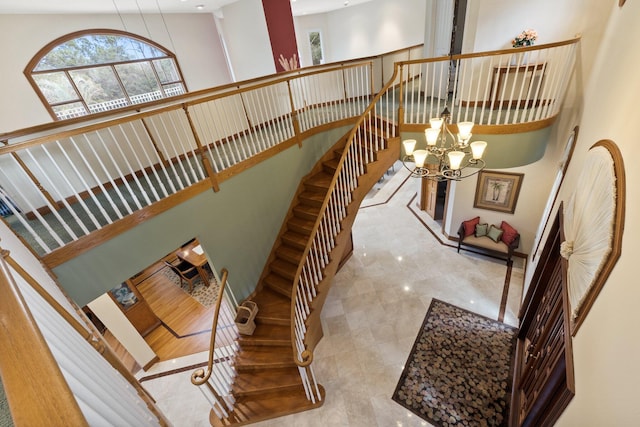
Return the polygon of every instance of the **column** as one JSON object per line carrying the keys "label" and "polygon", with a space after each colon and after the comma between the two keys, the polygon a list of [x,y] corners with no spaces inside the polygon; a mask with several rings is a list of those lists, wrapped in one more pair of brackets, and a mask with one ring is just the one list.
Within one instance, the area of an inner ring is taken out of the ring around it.
{"label": "column", "polygon": [[[277,73],[290,69],[299,67],[299,62],[293,17],[290,4],[290,0],[262,0],[263,8],[267,26],[274,62]],[[285,63],[282,63],[283,58]]]}

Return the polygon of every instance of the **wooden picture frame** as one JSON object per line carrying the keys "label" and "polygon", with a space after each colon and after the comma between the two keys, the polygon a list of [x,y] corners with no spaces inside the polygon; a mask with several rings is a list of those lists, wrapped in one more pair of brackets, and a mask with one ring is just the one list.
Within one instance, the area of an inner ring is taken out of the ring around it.
{"label": "wooden picture frame", "polygon": [[520,173],[510,173],[494,171],[483,171],[479,171],[474,202],[474,208],[484,209],[508,213],[514,213],[524,174]]}

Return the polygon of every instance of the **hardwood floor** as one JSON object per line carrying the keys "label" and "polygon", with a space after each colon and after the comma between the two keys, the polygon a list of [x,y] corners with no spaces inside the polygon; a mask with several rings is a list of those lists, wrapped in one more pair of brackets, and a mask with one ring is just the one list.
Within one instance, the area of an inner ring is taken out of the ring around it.
{"label": "hardwood floor", "polygon": [[[208,350],[209,346],[214,307],[205,307],[189,295],[188,292],[172,283],[161,271],[164,259],[149,267],[139,274],[135,283],[137,289],[142,295],[153,312],[163,323],[145,336],[145,340],[157,355],[160,361],[168,360]],[[175,257],[172,253],[168,258]]]}
{"label": "hardwood floor", "polygon": [[[134,286],[152,311],[160,319],[161,324],[145,335],[144,339],[158,357],[158,362],[165,361],[210,350],[211,330],[215,306],[205,307],[188,293],[187,289],[178,286],[161,271],[165,268],[164,261],[174,262],[178,256],[173,252],[130,279],[130,284]],[[141,368],[132,357],[107,329],[104,334],[105,339],[130,372],[135,375]],[[233,323],[235,311],[224,302],[221,311],[220,326],[224,327],[225,322]],[[216,343],[216,347],[229,344],[224,341],[224,333]]]}
{"label": "hardwood floor", "polygon": [[[214,307],[205,307],[189,295],[185,289],[177,286],[164,276],[163,272],[158,271],[136,285],[138,289],[155,315],[160,318],[164,325],[178,336],[183,337],[211,330],[212,318]],[[156,265],[158,269],[162,267]]]}

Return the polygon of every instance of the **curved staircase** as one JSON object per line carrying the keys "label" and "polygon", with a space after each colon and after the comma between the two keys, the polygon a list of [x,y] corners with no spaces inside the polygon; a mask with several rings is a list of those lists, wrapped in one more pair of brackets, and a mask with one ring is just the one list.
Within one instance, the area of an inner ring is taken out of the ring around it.
{"label": "curved staircase", "polygon": [[[295,287],[318,227],[317,223],[328,198],[348,145],[349,133],[332,147],[318,162],[310,173],[301,181],[257,287],[249,299],[257,303],[259,310],[255,319],[256,327],[252,335],[239,335],[238,349],[233,361],[235,376],[231,389],[236,404],[226,417],[219,418],[213,410],[210,414],[211,424],[215,426],[239,426],[315,408],[323,404],[325,390],[312,379],[319,396],[315,399],[304,386],[301,373],[312,360],[296,361],[293,326],[297,303],[293,301]],[[357,145],[357,158],[363,159],[363,164],[357,165],[363,172],[357,179],[357,186],[350,192],[350,201],[346,206],[346,212],[333,231],[334,239],[331,245],[327,244],[322,270],[322,277],[310,292],[314,294],[304,326],[305,331],[304,348],[311,356],[322,335],[320,314],[332,280],[343,260],[350,255],[352,226],[360,204],[367,193],[399,157],[400,138],[382,138],[383,132],[371,122],[358,126],[353,143]],[[356,141],[367,141],[363,145]],[[372,150],[376,146],[381,149]]]}

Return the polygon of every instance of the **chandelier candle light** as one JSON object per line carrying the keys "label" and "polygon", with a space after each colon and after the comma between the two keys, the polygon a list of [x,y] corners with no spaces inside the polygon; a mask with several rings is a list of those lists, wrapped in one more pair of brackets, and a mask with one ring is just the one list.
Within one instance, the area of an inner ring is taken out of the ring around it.
{"label": "chandelier candle light", "polygon": [[[430,118],[430,127],[425,130],[425,135],[427,143],[426,149],[415,150],[416,139],[408,139],[403,142],[405,154],[402,161],[405,167],[411,172],[414,177],[426,177],[441,181],[446,179],[458,181],[462,179],[476,174],[486,167],[482,157],[488,142],[482,141],[476,141],[469,143],[474,122],[461,122],[457,124],[458,130],[457,138],[449,128],[450,111],[446,107],[439,118]],[[437,169],[429,169],[425,165],[429,156],[436,158]],[[474,169],[469,174],[462,171],[469,167]],[[415,167],[409,167],[406,162],[415,162]]]}

